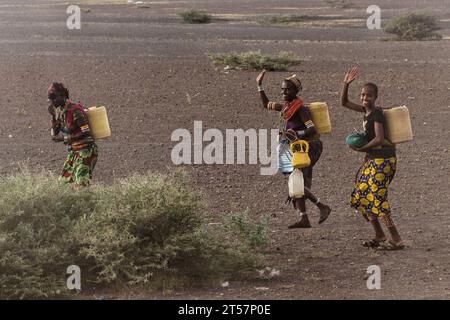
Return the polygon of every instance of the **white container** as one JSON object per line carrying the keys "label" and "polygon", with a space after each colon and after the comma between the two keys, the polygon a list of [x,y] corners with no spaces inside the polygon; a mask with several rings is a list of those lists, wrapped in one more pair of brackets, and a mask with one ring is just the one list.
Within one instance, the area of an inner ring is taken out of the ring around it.
{"label": "white container", "polygon": [[303,176],[302,171],[298,169],[294,169],[294,171],[290,174],[288,183],[289,189],[289,196],[292,198],[300,198],[304,196],[304,180]]}

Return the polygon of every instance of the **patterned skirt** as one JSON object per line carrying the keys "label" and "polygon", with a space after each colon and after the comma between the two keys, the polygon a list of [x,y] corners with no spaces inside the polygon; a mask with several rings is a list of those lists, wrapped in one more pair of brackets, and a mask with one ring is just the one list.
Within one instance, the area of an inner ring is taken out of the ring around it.
{"label": "patterned skirt", "polygon": [[98,155],[98,148],[96,144],[94,144],[88,148],[76,151],[69,151],[63,166],[63,169],[60,176],[60,180],[66,183],[73,183],[85,186],[89,185],[92,175],[95,166],[97,161]]}
{"label": "patterned skirt", "polygon": [[355,188],[352,192],[350,202],[351,206],[359,211],[363,216],[367,218],[372,215],[382,218],[390,215],[390,205],[388,201],[388,187],[395,175],[397,161],[395,157],[385,159],[380,158],[374,159],[370,159],[364,163],[357,173]]}

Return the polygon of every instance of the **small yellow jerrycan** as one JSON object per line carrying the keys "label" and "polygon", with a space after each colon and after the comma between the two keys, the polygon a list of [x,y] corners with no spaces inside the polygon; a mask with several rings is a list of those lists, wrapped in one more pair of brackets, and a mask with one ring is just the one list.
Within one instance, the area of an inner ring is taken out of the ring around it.
{"label": "small yellow jerrycan", "polygon": [[291,143],[290,147],[292,154],[292,166],[297,169],[301,169],[307,167],[311,164],[311,161],[308,154],[309,149],[309,145],[307,141],[303,140],[298,140],[292,143]]}

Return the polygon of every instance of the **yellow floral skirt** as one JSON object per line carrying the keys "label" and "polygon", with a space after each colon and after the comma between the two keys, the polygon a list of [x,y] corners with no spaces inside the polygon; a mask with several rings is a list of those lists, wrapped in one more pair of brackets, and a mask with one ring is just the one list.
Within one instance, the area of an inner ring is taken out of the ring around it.
{"label": "yellow floral skirt", "polygon": [[380,158],[370,159],[364,163],[358,172],[356,179],[355,187],[351,195],[350,203],[352,207],[358,210],[361,214],[367,218],[372,214],[381,218],[386,215],[390,215],[390,205],[388,201],[388,188],[394,177],[396,170],[397,159],[393,157],[386,159]]}

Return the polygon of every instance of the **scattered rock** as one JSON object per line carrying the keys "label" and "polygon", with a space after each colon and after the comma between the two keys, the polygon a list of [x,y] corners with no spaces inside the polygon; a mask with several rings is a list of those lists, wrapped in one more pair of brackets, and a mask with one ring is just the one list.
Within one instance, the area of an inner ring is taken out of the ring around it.
{"label": "scattered rock", "polygon": [[280,270],[272,269],[272,270],[269,275],[271,278],[275,277],[279,277],[280,275]]}
{"label": "scattered rock", "polygon": [[271,279],[275,277],[279,277],[280,275],[280,270],[278,270],[274,268],[266,267],[265,269],[257,270],[259,277],[263,278],[264,279]]}

